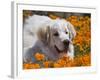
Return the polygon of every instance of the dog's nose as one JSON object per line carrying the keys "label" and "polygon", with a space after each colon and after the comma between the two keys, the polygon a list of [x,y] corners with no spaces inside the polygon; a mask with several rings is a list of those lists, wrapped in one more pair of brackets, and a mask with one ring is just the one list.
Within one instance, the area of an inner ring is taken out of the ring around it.
{"label": "dog's nose", "polygon": [[69,44],[69,40],[64,40],[63,42],[65,46],[68,46]]}

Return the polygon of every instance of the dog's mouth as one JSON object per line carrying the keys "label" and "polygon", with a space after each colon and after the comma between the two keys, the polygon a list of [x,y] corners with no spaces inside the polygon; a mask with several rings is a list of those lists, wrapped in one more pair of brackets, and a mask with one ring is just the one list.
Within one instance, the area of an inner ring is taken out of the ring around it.
{"label": "dog's mouth", "polygon": [[64,52],[67,53],[69,46],[69,45],[64,48],[63,50],[59,50],[59,49],[56,45],[54,46],[56,50],[59,54]]}

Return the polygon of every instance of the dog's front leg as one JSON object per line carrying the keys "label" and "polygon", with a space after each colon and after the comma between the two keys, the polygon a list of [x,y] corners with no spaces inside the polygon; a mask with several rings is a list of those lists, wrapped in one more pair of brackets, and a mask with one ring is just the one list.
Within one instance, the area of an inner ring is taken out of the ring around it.
{"label": "dog's front leg", "polygon": [[70,58],[71,59],[75,58],[74,57],[74,48],[73,43],[72,45],[70,42],[69,47],[67,54]]}

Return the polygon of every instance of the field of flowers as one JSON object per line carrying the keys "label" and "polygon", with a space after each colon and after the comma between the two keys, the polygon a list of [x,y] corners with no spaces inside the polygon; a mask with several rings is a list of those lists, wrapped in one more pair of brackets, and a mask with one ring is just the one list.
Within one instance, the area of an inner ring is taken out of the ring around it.
{"label": "field of flowers", "polygon": [[[68,16],[70,17],[66,18],[65,19],[74,25],[76,32],[77,33],[75,39],[73,41],[74,46],[75,50],[75,56],[73,60],[70,60],[70,58],[66,56],[64,56],[61,58],[60,58],[56,61],[50,61],[46,60],[45,55],[42,54],[37,52],[34,57],[35,57],[36,61],[36,63],[30,63],[32,62],[28,63],[23,63],[23,68],[26,69],[30,69],[45,68],[54,68],[69,67],[75,67],[86,66],[90,66],[91,64],[91,17],[89,16],[76,16],[72,15],[74,16]],[[49,17],[53,19],[55,19],[59,17],[52,14],[50,14]]]}

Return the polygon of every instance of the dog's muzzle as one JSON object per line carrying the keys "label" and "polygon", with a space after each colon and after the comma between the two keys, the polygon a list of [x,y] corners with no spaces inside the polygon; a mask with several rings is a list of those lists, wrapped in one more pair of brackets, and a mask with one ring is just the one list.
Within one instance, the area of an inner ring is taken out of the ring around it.
{"label": "dog's muzzle", "polygon": [[56,49],[59,53],[66,52],[68,51],[70,42],[69,40],[65,40],[63,41],[64,49],[62,50],[60,50],[55,46]]}

